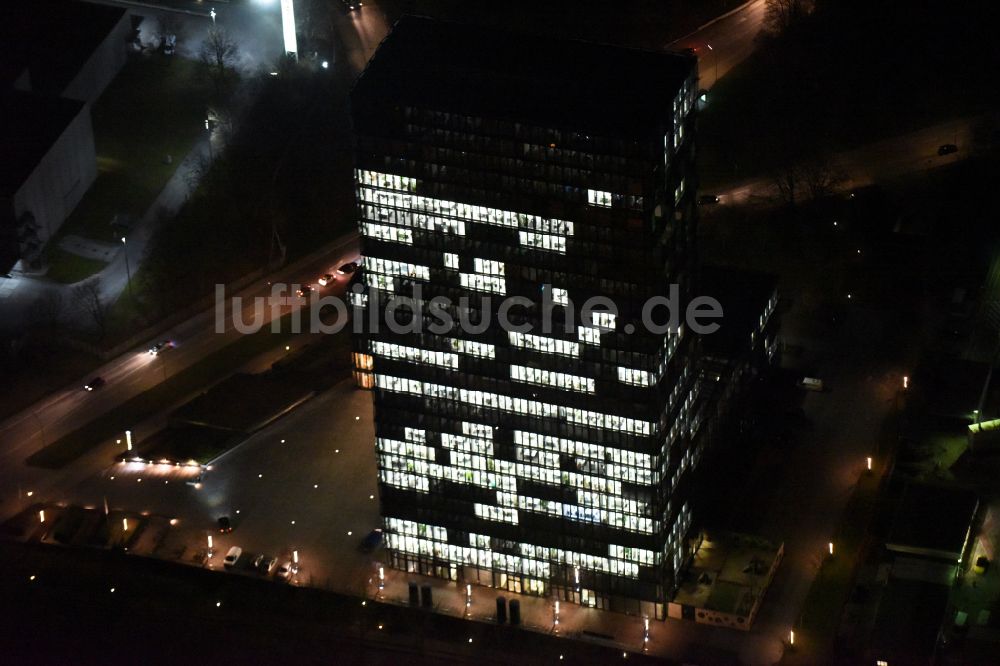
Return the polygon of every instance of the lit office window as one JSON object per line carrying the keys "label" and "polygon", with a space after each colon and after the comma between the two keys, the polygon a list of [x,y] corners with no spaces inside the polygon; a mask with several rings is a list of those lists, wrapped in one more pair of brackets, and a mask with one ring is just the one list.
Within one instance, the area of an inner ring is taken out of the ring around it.
{"label": "lit office window", "polygon": [[533,232],[519,231],[519,239],[521,244],[528,247],[566,254],[566,237]]}
{"label": "lit office window", "polygon": [[380,437],[376,439],[377,450],[382,453],[429,461],[433,461],[435,458],[434,448],[425,446],[408,441],[401,441]]}
{"label": "lit office window", "polygon": [[453,350],[465,354],[476,357],[491,358],[495,358],[495,345],[468,340],[453,338],[446,339]]}
{"label": "lit office window", "polygon": [[453,253],[449,253],[445,252],[444,255],[444,265],[446,268],[457,269],[459,268],[459,258],[457,254]]}
{"label": "lit office window", "polygon": [[416,191],[417,185],[417,179],[408,177],[382,173],[366,170],[355,169],[355,177],[357,182],[361,184],[402,191]]}
{"label": "lit office window", "polygon": [[640,386],[650,386],[654,385],[653,376],[650,372],[643,370],[619,367],[617,369],[619,382]]}
{"label": "lit office window", "polygon": [[571,341],[525,333],[510,331],[508,335],[511,346],[541,352],[575,357],[579,357],[580,351],[579,343]]}
{"label": "lit office window", "polygon": [[518,514],[517,510],[478,503],[474,503],[474,507],[475,515],[480,518],[493,521],[504,522],[516,525],[518,524]]}
{"label": "lit office window", "polygon": [[591,321],[593,326],[606,331],[613,331],[616,326],[616,315],[609,312],[595,311],[591,313]]}
{"label": "lit office window", "polygon": [[553,302],[558,305],[567,306],[569,302],[568,290],[556,287],[552,287],[552,292]]}
{"label": "lit office window", "polygon": [[513,413],[556,418],[562,418],[571,423],[647,436],[653,433],[654,423],[636,419],[557,405],[534,400],[513,397],[492,392],[473,390],[381,374],[376,374],[376,387],[383,390],[460,401],[471,405]]}
{"label": "lit office window", "polygon": [[579,326],[577,330],[578,334],[578,339],[583,342],[596,345],[600,345],[600,338],[601,332],[599,329],[590,327]]}
{"label": "lit office window", "polygon": [[503,262],[488,259],[474,258],[474,269],[476,273],[488,275],[501,276],[505,275],[505,267]]}
{"label": "lit office window", "polygon": [[[464,235],[466,222],[474,222],[511,228],[518,228],[554,235],[574,235],[573,222],[480,206],[403,193],[417,189],[415,181],[411,184],[400,181],[399,192],[395,187],[382,189],[384,181],[370,183],[362,180],[359,189],[359,198],[362,204],[362,214],[374,221],[393,221],[400,224]],[[385,174],[375,174],[376,179]]]}
{"label": "lit office window", "polygon": [[405,228],[368,222],[362,222],[361,227],[363,234],[368,237],[386,241],[398,242],[406,244],[412,244],[413,240],[412,231]]}
{"label": "lit office window", "polygon": [[482,438],[463,435],[457,435],[449,433],[441,433],[441,443],[444,448],[451,449],[460,452],[492,457],[494,453],[492,441]]}
{"label": "lit office window", "polygon": [[402,360],[416,363],[436,365],[453,369],[458,369],[458,358],[457,354],[422,349],[374,340],[371,343],[371,350],[373,354],[387,358]]}
{"label": "lit office window", "polygon": [[506,294],[506,286],[504,278],[478,274],[460,273],[460,284],[464,287],[469,289],[491,293]]}
{"label": "lit office window", "polygon": [[462,421],[462,428],[464,434],[487,439],[493,439],[493,427],[488,425]]}
{"label": "lit office window", "polygon": [[611,207],[611,194],[610,192],[588,189],[588,204],[603,207]]}
{"label": "lit office window", "polygon": [[429,267],[375,257],[365,256],[364,261],[365,269],[373,273],[389,275],[396,275],[403,276],[425,280],[429,280]]}
{"label": "lit office window", "polygon": [[518,365],[511,365],[510,374],[513,380],[544,386],[549,386],[557,388],[589,393],[595,393],[595,382],[592,378]]}

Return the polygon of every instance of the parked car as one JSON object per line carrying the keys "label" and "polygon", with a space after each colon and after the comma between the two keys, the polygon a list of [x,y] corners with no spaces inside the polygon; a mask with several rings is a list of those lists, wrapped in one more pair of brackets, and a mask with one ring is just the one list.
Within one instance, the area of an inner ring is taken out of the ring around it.
{"label": "parked car", "polygon": [[322,275],[318,280],[319,286],[326,286],[334,281],[334,276],[329,273]]}
{"label": "parked car", "polygon": [[337,273],[342,275],[346,275],[354,273],[358,267],[356,263],[350,262],[341,266],[337,269]]}
{"label": "parked car", "polygon": [[231,523],[231,519],[227,516],[222,516],[217,521],[220,533],[228,533],[232,532],[233,528]]}
{"label": "parked car", "polygon": [[383,534],[382,529],[374,529],[362,540],[359,547],[362,552],[370,553],[377,549],[382,544]]}
{"label": "parked car", "polygon": [[235,546],[230,548],[223,562],[226,568],[233,568],[239,560],[242,554],[242,548]]}
{"label": "parked car", "polygon": [[307,296],[312,293],[313,289],[310,285],[303,285],[297,292],[298,297],[303,297]]}
{"label": "parked car", "polygon": [[276,558],[268,556],[260,555],[255,560],[255,569],[260,573],[266,575],[270,573],[274,568],[277,562]]}
{"label": "parked car", "polygon": [[825,387],[822,379],[811,377],[803,377],[798,383],[799,387],[807,390],[819,392],[823,392]]}
{"label": "parked car", "polygon": [[716,195],[708,194],[704,194],[699,196],[697,202],[700,205],[707,205],[718,204],[720,201],[720,197]]}
{"label": "parked car", "polygon": [[164,340],[153,345],[148,351],[149,355],[156,356],[161,353],[174,347],[174,343],[169,340]]}
{"label": "parked car", "polygon": [[953,144],[944,144],[938,147],[938,155],[942,156],[954,153],[958,151],[957,145]]}
{"label": "parked car", "polygon": [[106,382],[102,377],[98,376],[88,382],[84,387],[86,391],[90,392],[100,388],[104,386]]}
{"label": "parked car", "polygon": [[355,0],[339,0],[339,2],[344,11],[349,12],[359,10],[363,7],[363,2]]}
{"label": "parked car", "polygon": [[287,561],[277,567],[274,574],[278,579],[288,582],[294,573],[292,561]]}

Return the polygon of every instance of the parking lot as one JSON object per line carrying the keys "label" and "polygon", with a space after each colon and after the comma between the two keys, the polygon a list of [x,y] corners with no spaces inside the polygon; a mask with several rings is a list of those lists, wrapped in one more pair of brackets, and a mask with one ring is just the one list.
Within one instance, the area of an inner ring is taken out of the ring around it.
{"label": "parking lot", "polygon": [[[79,505],[101,506],[106,497],[109,507],[172,517],[178,519],[156,551],[157,556],[193,564],[203,561],[210,568],[222,568],[222,560],[233,545],[244,551],[232,573],[259,575],[249,567],[257,553],[275,557],[279,566],[298,552],[300,568],[297,578],[298,584],[361,593],[373,569],[372,559],[358,548],[365,535],[379,525],[370,394],[356,389],[347,379],[215,460],[197,485],[184,471],[131,463],[114,465],[69,491],[66,500]],[[221,516],[231,517],[232,533],[220,533],[217,522]],[[215,557],[206,558],[210,534]]]}

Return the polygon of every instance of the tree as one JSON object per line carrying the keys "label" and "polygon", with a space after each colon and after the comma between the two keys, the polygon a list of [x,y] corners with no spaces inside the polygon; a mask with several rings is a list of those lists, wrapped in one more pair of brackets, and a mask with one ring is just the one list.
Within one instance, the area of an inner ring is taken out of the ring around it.
{"label": "tree", "polygon": [[833,195],[837,188],[848,180],[847,174],[837,168],[828,160],[822,157],[818,157],[807,161],[801,165],[802,179],[812,199],[820,199]]}
{"label": "tree", "polygon": [[166,39],[168,35],[173,35],[179,43],[185,35],[186,28],[185,21],[180,14],[168,11],[163,13],[158,17],[159,30],[158,35],[162,44]]}
{"label": "tree", "polygon": [[811,0],[765,0],[765,8],[764,23],[768,32],[776,35],[783,33],[811,10]]}
{"label": "tree", "polygon": [[818,199],[832,195],[838,186],[848,180],[848,176],[839,170],[823,157],[813,157],[787,163],[773,172],[772,180],[781,201],[791,207],[807,198]]}
{"label": "tree", "polygon": [[95,277],[79,284],[72,289],[73,300],[77,302],[82,311],[89,317],[96,328],[100,338],[104,338],[107,332],[109,309],[106,303],[101,298],[101,282],[99,277]]}
{"label": "tree", "polygon": [[202,61],[208,68],[218,92],[230,73],[235,67],[239,60],[239,47],[236,41],[224,28],[212,27],[209,31],[201,47],[200,56]]}

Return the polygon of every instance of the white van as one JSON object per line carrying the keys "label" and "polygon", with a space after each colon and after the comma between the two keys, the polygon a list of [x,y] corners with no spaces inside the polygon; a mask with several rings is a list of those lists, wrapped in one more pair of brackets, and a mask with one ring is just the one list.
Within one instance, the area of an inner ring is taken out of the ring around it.
{"label": "white van", "polygon": [[235,546],[230,548],[223,562],[226,568],[232,568],[238,561],[242,554],[242,549]]}

